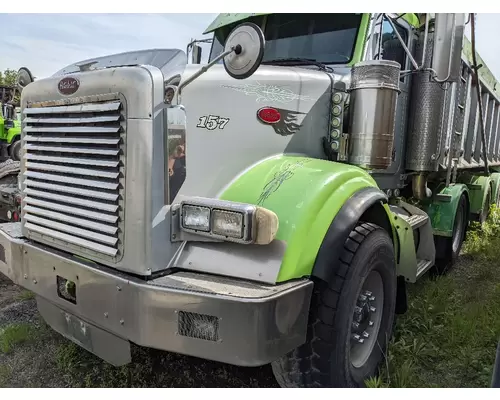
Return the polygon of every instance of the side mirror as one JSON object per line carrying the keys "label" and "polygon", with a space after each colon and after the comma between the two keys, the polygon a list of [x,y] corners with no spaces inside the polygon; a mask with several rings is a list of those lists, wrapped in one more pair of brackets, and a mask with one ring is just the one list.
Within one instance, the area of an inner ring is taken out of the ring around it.
{"label": "side mirror", "polygon": [[[230,33],[224,45],[224,51],[206,65],[202,67],[179,85],[177,89],[177,104],[181,104],[181,93],[184,88],[216,64],[222,59],[225,70],[232,77],[236,79],[245,79],[251,76],[261,64],[264,55],[265,41],[264,35],[261,29],[253,23],[245,22],[234,28]],[[195,47],[193,44],[193,54]]]}
{"label": "side mirror", "polygon": [[265,46],[265,40],[264,35],[260,27],[253,23],[246,22],[239,25],[232,30],[227,39],[224,46],[224,52],[232,51],[223,58],[223,64],[226,71],[230,76],[236,79],[245,79],[251,76],[257,70],[261,63],[263,58]]}
{"label": "side mirror", "polygon": [[21,67],[18,71],[16,81],[16,89],[19,93],[19,95],[20,95],[25,87],[34,81],[33,75],[29,69],[25,67]]}
{"label": "side mirror", "polygon": [[456,82],[460,79],[461,65],[460,61],[462,49],[464,32],[466,19],[465,18],[466,14],[460,13],[436,13],[435,19],[433,57],[431,68],[436,72],[436,79],[440,81]]}
{"label": "side mirror", "polygon": [[195,64],[200,64],[201,62],[202,54],[202,50],[201,46],[197,45],[198,44],[193,44],[191,51],[191,55],[192,63]]}
{"label": "side mirror", "polygon": [[17,76],[17,81],[16,83],[19,90],[21,92],[26,86],[34,81],[34,79],[29,69],[25,67],[21,67],[18,71]]}

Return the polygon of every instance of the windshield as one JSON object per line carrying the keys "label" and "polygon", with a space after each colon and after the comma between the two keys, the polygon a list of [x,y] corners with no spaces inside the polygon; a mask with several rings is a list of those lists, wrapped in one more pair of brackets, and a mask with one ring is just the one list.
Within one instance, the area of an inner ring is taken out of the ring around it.
{"label": "windshield", "polygon": [[[248,19],[260,26],[265,26],[263,30],[265,35],[266,43],[263,61],[292,58],[311,59],[324,64],[346,64],[350,62],[353,56],[359,27],[361,22],[362,14],[272,14],[266,17],[261,16]],[[221,28],[215,33],[210,57],[210,61],[222,52],[224,41],[229,33],[241,21],[235,24]]]}

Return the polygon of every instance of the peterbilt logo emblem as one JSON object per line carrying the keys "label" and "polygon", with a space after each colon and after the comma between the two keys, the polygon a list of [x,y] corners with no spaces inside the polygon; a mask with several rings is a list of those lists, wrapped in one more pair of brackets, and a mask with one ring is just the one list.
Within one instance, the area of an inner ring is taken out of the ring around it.
{"label": "peterbilt logo emblem", "polygon": [[76,78],[68,77],[66,77],[59,81],[58,86],[58,90],[61,94],[65,95],[69,95],[73,94],[79,89],[80,83]]}

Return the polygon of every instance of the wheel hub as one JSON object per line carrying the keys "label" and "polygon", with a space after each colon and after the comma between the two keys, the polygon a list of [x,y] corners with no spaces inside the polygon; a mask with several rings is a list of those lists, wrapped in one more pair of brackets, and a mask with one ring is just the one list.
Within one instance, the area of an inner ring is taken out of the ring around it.
{"label": "wheel hub", "polygon": [[350,340],[350,357],[352,365],[356,368],[358,368],[365,364],[373,350],[378,337],[382,316],[384,300],[384,289],[381,276],[377,271],[372,270],[367,277],[364,282],[354,308],[351,325]]}
{"label": "wheel hub", "polygon": [[365,339],[369,338],[370,334],[367,330],[373,327],[374,323],[372,319],[372,314],[376,312],[376,307],[373,305],[377,298],[370,291],[366,290],[361,294],[359,295],[354,312],[351,333],[351,339],[355,342],[362,344],[364,343]]}

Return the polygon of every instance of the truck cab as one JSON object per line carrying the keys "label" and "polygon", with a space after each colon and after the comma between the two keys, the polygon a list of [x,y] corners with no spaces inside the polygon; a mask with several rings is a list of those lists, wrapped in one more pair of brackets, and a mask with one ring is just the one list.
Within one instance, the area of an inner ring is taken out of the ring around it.
{"label": "truck cab", "polygon": [[20,143],[14,147],[14,144],[21,138],[21,128],[20,115],[17,115],[15,106],[9,102],[5,103],[0,103],[0,135],[1,149],[4,157],[12,156],[13,160],[19,161],[20,153]]}
{"label": "truck cab", "polygon": [[[371,14],[256,14],[246,19],[247,14],[222,14],[204,32],[214,34],[209,60],[213,60],[220,52],[227,37],[233,28],[241,22],[240,18],[256,24],[262,28],[266,42],[262,65],[267,66],[273,71],[280,67],[296,68],[293,71],[305,71],[312,74],[321,69],[336,75],[335,85],[342,91],[347,91],[351,66],[361,61],[373,59],[395,61],[401,65],[401,70],[410,70],[411,64],[402,44],[412,51],[416,47],[417,33],[421,25],[416,14],[392,14],[392,23],[386,18],[373,23]],[[403,74],[400,79],[398,101],[396,115],[396,127],[394,145],[392,149],[390,167],[370,172],[383,190],[401,190],[404,186],[404,157],[412,74]],[[315,109],[308,110],[306,101],[300,101],[300,96],[294,111],[308,111],[308,116],[301,128],[307,130],[307,122],[316,120]],[[307,95],[309,81],[301,78],[296,96]],[[266,80],[273,80],[274,75],[262,72],[262,76],[252,78],[264,86]],[[345,116],[338,127],[340,131],[347,128],[349,115],[346,111],[342,110]],[[316,148],[313,157],[325,157],[322,149]],[[308,152],[312,150],[308,145],[296,150]],[[294,105],[294,99],[289,99],[288,104]],[[264,102],[264,97],[256,100]],[[325,67],[318,68],[318,63]],[[322,72],[316,75],[326,75]]]}

